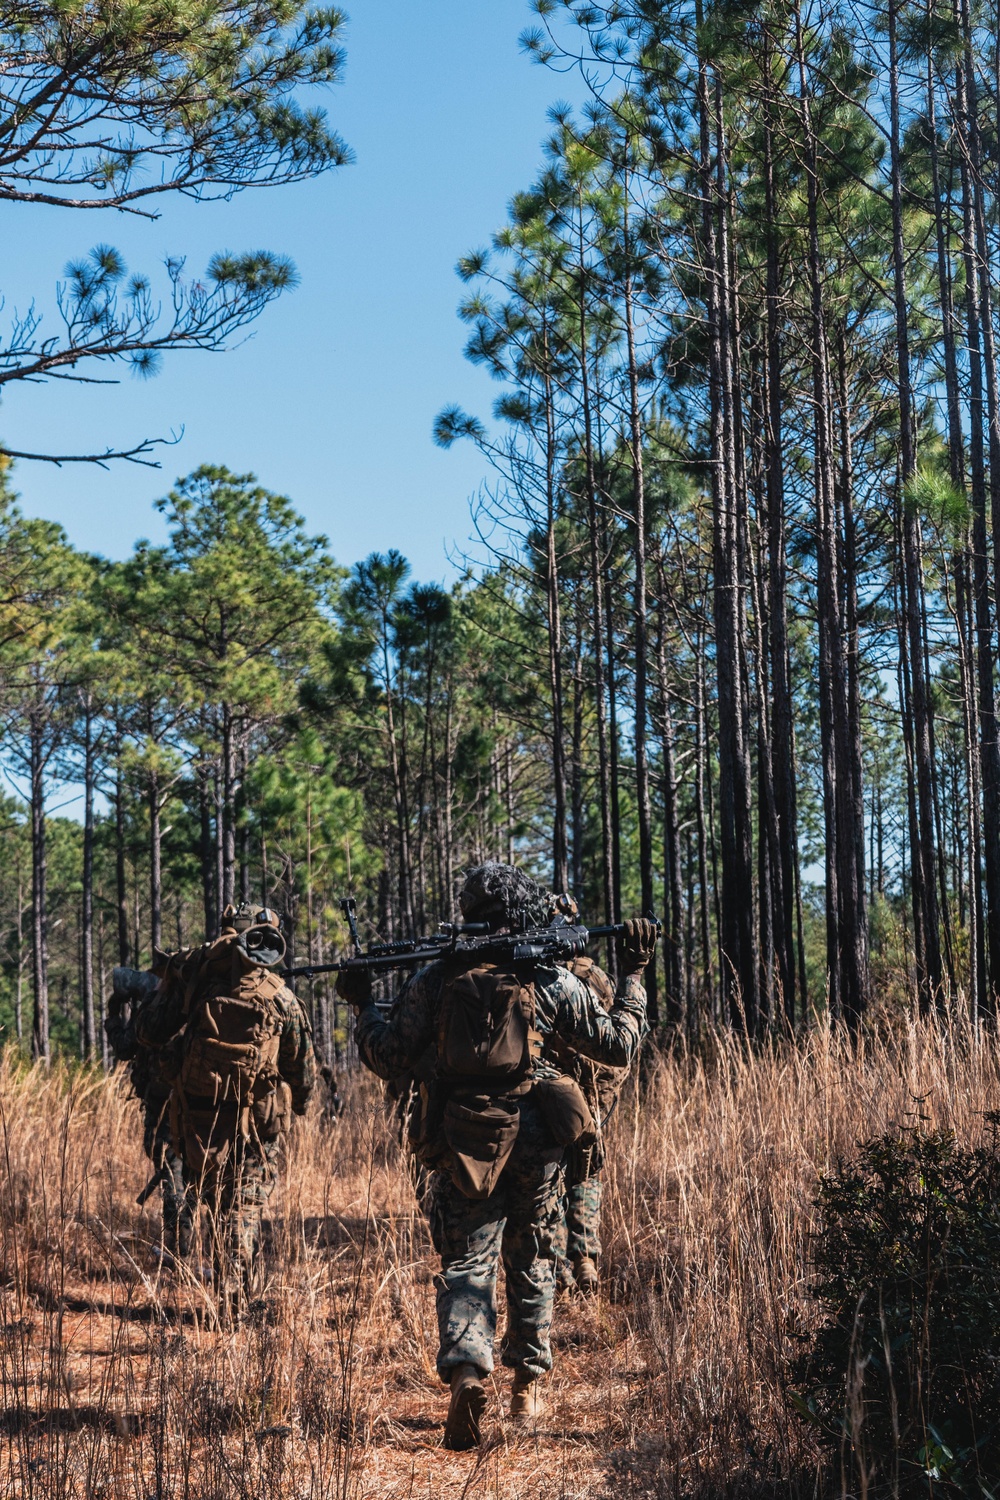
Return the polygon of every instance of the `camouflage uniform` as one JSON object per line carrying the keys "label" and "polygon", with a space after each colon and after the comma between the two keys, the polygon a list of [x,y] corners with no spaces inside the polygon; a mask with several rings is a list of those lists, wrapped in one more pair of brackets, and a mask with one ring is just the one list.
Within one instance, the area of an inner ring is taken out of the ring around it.
{"label": "camouflage uniform", "polygon": [[[559,1068],[580,1083],[597,1126],[597,1140],[585,1145],[574,1145],[568,1149],[565,1170],[564,1211],[557,1229],[555,1244],[557,1265],[560,1281],[573,1285],[569,1264],[586,1256],[596,1261],[601,1256],[600,1221],[602,1198],[601,1173],[605,1162],[603,1133],[628,1074],[628,1069],[604,1065],[582,1055],[553,1034],[550,1038],[545,1052]],[[567,967],[588,987],[605,1010],[610,1010],[614,1002],[614,987],[608,975],[588,957],[568,961]]]}
{"label": "camouflage uniform", "polygon": [[[177,1110],[177,1090],[172,1091],[174,1148],[185,1138],[183,1178],[188,1194],[207,1206],[213,1222],[213,1246],[218,1264],[230,1256],[249,1269],[258,1246],[262,1215],[275,1185],[281,1135],[258,1128],[257,1106],[252,1106],[248,1133],[242,1132],[238,1105],[224,1102],[211,1111]],[[296,996],[284,985],[275,1001],[283,1016],[278,1055],[278,1070],[281,1080],[289,1086],[293,1113],[303,1115],[316,1080],[316,1060],[309,1024]],[[160,1048],[179,1036],[187,1021],[185,994],[188,980],[211,945],[173,955],[164,986],[138,1017],[138,1041],[146,1048]],[[200,1146],[201,1160],[193,1159],[192,1139]]]}
{"label": "camouflage uniform", "polygon": [[[433,1172],[429,1190],[429,1218],[434,1245],[441,1258],[441,1271],[436,1280],[439,1333],[438,1372],[447,1384],[452,1370],[468,1362],[487,1374],[493,1369],[498,1261],[503,1260],[507,1288],[508,1318],[501,1360],[525,1379],[535,1379],[553,1366],[549,1337],[555,1283],[552,1239],[561,1214],[561,1167],[563,1148],[555,1142],[530,1092],[519,1102],[520,1126],[514,1148],[490,1197],[473,1201],[463,1195],[443,1169]],[[584,1054],[604,1062],[626,1067],[635,1055],[645,1029],[645,991],[636,975],[623,981],[613,1013],[605,1013],[588,988],[564,968],[538,966],[534,975],[537,1029],[544,1038],[556,1032]],[[362,1060],[380,1077],[394,1079],[413,1065],[436,1036],[444,966],[436,963],[414,975],[404,987],[387,1022],[371,1004],[360,1011],[355,1037]],[[534,1077],[558,1077],[556,1069],[543,1059],[535,1064]]]}
{"label": "camouflage uniform", "polygon": [[162,1197],[162,1230],[164,1247],[170,1252],[186,1256],[190,1249],[195,1207],[183,1180],[183,1164],[173,1145],[169,1116],[170,1085],[164,1075],[164,1063],[169,1071],[169,1061],[158,1052],[140,1046],[137,1035],[137,1020],[141,1008],[150,1003],[155,986],[155,975],[137,970],[116,970],[116,976],[135,975],[127,992],[116,990],[117,1006],[109,1011],[105,1021],[105,1032],[116,1059],[131,1064],[130,1074],[132,1086],[143,1110],[143,1150],[158,1175]]}

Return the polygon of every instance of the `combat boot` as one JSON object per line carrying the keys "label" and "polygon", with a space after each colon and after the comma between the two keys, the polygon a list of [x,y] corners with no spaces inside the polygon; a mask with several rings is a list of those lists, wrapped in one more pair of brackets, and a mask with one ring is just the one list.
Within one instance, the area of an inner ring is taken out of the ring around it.
{"label": "combat boot", "polygon": [[585,1255],[576,1258],[574,1262],[574,1272],[576,1285],[581,1295],[585,1297],[593,1297],[597,1295],[599,1290],[599,1278],[597,1266],[592,1257]]}
{"label": "combat boot", "polygon": [[571,1297],[577,1288],[572,1268],[569,1261],[563,1256],[558,1256],[556,1262],[556,1290],[558,1295],[566,1298]]}
{"label": "combat boot", "polygon": [[533,1425],[544,1411],[544,1404],[541,1394],[539,1380],[528,1375],[515,1375],[510,1405],[510,1416],[513,1420],[526,1425]]}
{"label": "combat boot", "polygon": [[463,1363],[454,1367],[451,1373],[451,1401],[445,1427],[444,1448],[454,1451],[464,1451],[479,1446],[481,1435],[481,1423],[485,1410],[487,1398],[482,1373],[477,1366],[471,1363]]}

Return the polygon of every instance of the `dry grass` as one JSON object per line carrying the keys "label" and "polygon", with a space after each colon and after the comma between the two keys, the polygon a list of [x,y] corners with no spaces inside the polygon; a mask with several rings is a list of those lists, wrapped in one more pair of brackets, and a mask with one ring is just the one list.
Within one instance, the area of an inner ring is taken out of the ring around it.
{"label": "dry grass", "polygon": [[86,1074],[19,1070],[7,1056],[0,1077],[0,1495],[82,1500],[239,1500],[475,1496],[582,1500],[586,1497],[811,1495],[818,1489],[815,1458],[788,1407],[787,1382],[797,1329],[812,1319],[807,1290],[812,1195],[819,1171],[858,1140],[922,1117],[976,1141],[999,1097],[1000,1067],[994,1042],[914,1027],[867,1042],[856,1056],[823,1034],[752,1057],[720,1037],[706,1060],[663,1059],[651,1072],[642,1103],[633,1091],[618,1113],[606,1182],[605,1238],[609,1293],[594,1309],[558,1305],[549,1414],[538,1436],[518,1436],[501,1419],[511,1377],[498,1371],[487,1443],[479,1455],[448,1455],[439,1446],[447,1397],[434,1373],[433,1256],[372,1080],[355,1079],[344,1119],[332,1129],[313,1117],[295,1133],[282,1185],[272,1201],[264,1296],[236,1327],[218,1327],[210,1294],[191,1278],[182,1284],[156,1270],[157,1203],[139,1211],[134,1197],[146,1178],[136,1106],[121,1083]]}

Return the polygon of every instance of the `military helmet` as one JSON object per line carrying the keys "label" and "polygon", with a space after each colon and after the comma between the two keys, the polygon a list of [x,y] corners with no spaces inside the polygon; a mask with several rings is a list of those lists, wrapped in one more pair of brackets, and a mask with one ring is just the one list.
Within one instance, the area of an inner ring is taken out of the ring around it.
{"label": "military helmet", "polygon": [[240,903],[227,905],[222,915],[222,926],[224,930],[244,932],[252,926],[265,925],[280,927],[280,919],[274,911],[268,908],[262,908],[251,902],[241,901]]}
{"label": "military helmet", "polygon": [[273,909],[242,901],[237,905],[228,905],[223,915],[223,933],[237,934],[237,944],[246,959],[258,966],[272,967],[283,960],[287,947],[281,931],[281,918]]}
{"label": "military helmet", "polygon": [[468,869],[459,896],[459,905],[463,918],[469,922],[486,922],[492,927],[545,924],[547,917],[544,893],[534,880],[518,867],[498,862],[488,862]]}

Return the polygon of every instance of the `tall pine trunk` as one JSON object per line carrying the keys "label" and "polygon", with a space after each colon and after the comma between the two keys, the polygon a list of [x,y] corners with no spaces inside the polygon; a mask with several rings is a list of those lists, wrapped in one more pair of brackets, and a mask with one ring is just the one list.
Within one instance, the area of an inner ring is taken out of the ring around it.
{"label": "tall pine trunk", "polygon": [[235,902],[236,843],[235,814],[236,757],[235,728],[232,706],[225,701],[222,705],[222,762],[221,766],[222,818],[222,835],[221,904],[223,908]]}
{"label": "tall pine trunk", "polygon": [[[984,1009],[994,1015],[1000,990],[1000,750],[994,688],[993,620],[991,606],[990,552],[988,542],[981,317],[974,233],[974,219],[967,143],[960,160],[963,213],[962,227],[969,390],[968,441],[971,503],[973,515],[972,540],[972,589],[975,624],[982,801],[982,844],[985,872],[986,900],[984,929],[987,984],[983,990]],[[969,130],[963,66],[956,69],[956,106],[960,141]]]}
{"label": "tall pine trunk", "polygon": [[[215,847],[207,771],[204,764],[200,764],[196,773],[199,815],[200,858],[205,941],[215,939],[219,929],[219,912],[216,876]],[[267,893],[265,888],[262,899],[266,902]]]}
{"label": "tall pine trunk", "polygon": [[833,413],[819,222],[820,187],[817,144],[813,126],[803,46],[801,14],[795,13],[801,108],[806,150],[809,279],[817,549],[817,596],[822,757],[824,772],[824,812],[827,842],[826,863],[827,970],[831,1014],[856,1031],[867,1007],[869,982],[867,916],[863,875],[863,851],[859,857],[855,798],[860,776],[855,762],[860,748],[852,737],[841,591],[841,557],[838,532]]}
{"label": "tall pine trunk", "polygon": [[[651,914],[654,904],[653,856],[647,737],[648,717],[647,531],[642,416],[640,399],[635,327],[635,298],[628,159],[631,143],[626,138],[622,201],[624,266],[624,311],[629,398],[629,440],[632,477],[634,590],[633,599],[634,686],[635,706],[633,737],[636,772],[636,792],[639,844],[640,902],[644,913]],[[658,1023],[657,976],[655,958],[646,969],[647,1010],[650,1026]]]}
{"label": "tall pine trunk", "polygon": [[602,540],[599,527],[590,372],[582,195],[582,185],[578,194],[579,349],[581,398],[584,433],[584,468],[589,548],[590,590],[592,612],[594,697],[596,717],[601,831],[601,882],[605,925],[614,921],[613,864],[607,708],[605,697],[604,616],[601,579],[602,573]]}
{"label": "tall pine trunk", "polygon": [[796,996],[794,932],[794,894],[797,853],[797,805],[792,742],[792,707],[787,626],[787,570],[785,524],[780,274],[772,115],[771,54],[769,45],[764,141],[765,213],[767,227],[765,400],[764,404],[768,561],[768,657],[771,723],[770,743],[771,779],[778,857],[771,863],[773,944],[785,1017],[790,1027],[795,1024]]}
{"label": "tall pine trunk", "polygon": [[45,761],[41,716],[44,711],[37,703],[31,710],[29,725],[29,755],[32,864],[32,961],[33,995],[32,1052],[34,1058],[48,1063],[50,1059],[47,882],[47,836],[45,806]]}
{"label": "tall pine trunk", "polygon": [[545,435],[545,502],[546,506],[545,561],[545,585],[549,686],[551,698],[551,739],[553,802],[553,841],[552,870],[553,890],[564,893],[569,885],[562,651],[562,633],[559,567],[556,540],[556,527],[558,516],[558,490],[554,390],[550,366],[551,352],[547,322],[543,330],[543,372]]}
{"label": "tall pine trunk", "polygon": [[921,945],[918,951],[918,987],[922,1012],[927,1013],[941,998],[942,971],[934,825],[934,779],[931,704],[924,666],[923,627],[924,594],[920,521],[907,492],[916,471],[915,440],[909,346],[909,312],[907,300],[900,150],[899,68],[897,48],[898,0],[891,0],[888,8],[892,225],[892,255],[900,435],[899,472],[903,566],[905,574],[905,624],[908,640],[914,769],[916,788],[917,814],[911,850],[911,881],[920,912]]}
{"label": "tall pine trunk", "polygon": [[94,801],[96,774],[96,759],[93,732],[93,707],[89,688],[81,694],[84,725],[84,817],[82,855],[81,929],[81,976],[82,1036],[84,1057],[90,1061],[95,1055],[97,1039],[95,1016],[94,973]]}
{"label": "tall pine trunk", "polygon": [[162,948],[162,856],[160,783],[156,766],[150,768],[147,790],[147,801],[149,824],[150,884],[150,940],[152,949]]}
{"label": "tall pine trunk", "polygon": [[742,548],[741,497],[737,481],[735,393],[729,274],[728,205],[720,81],[716,80],[713,117],[706,62],[699,62],[700,147],[704,202],[702,234],[704,271],[706,280],[713,522],[713,565],[719,745],[719,815],[722,873],[720,950],[724,994],[732,1025],[753,1032],[759,1022],[758,977],[753,928],[754,894],[749,742],[741,639],[743,579],[740,574]]}

